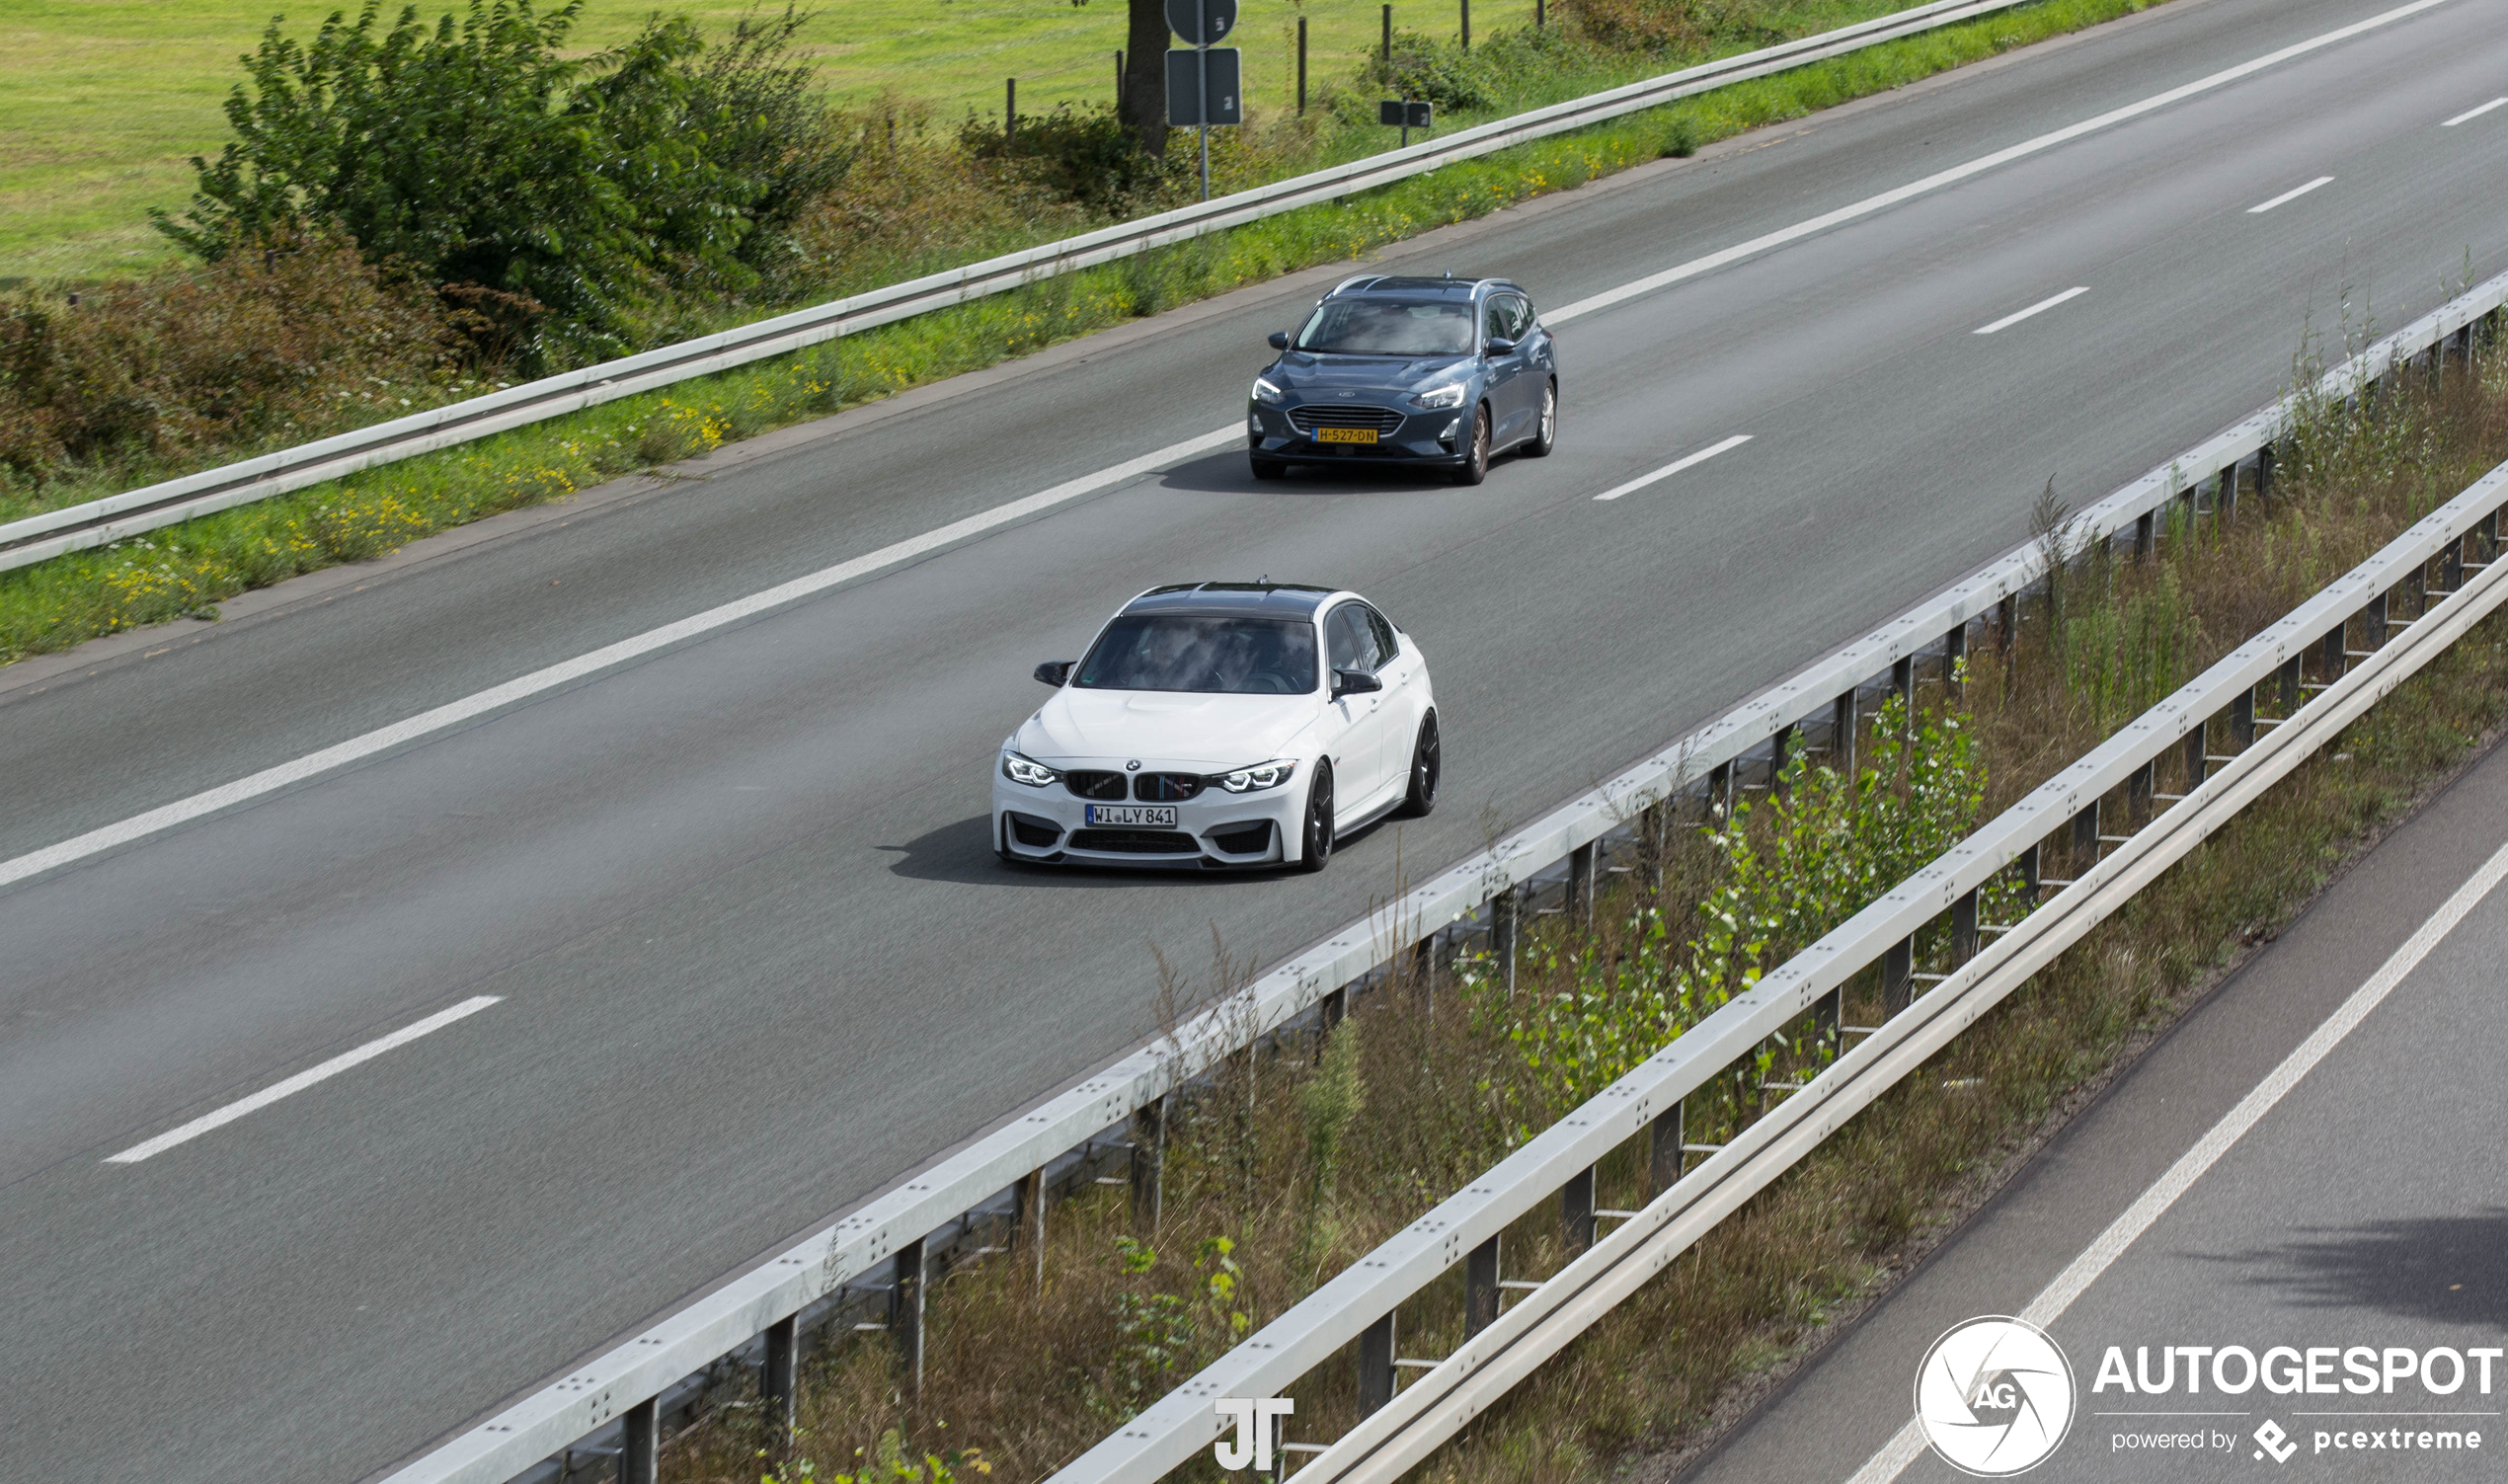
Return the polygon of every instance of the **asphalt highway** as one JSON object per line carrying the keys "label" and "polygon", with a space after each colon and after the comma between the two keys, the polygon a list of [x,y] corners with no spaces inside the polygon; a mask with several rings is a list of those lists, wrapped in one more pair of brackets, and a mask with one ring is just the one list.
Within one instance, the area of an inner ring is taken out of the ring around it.
{"label": "asphalt highway", "polygon": [[[2508,962],[2508,891],[2493,888],[2046,1327],[2076,1372],[2077,1411],[2069,1435],[2030,1479],[2187,1484],[2283,1472],[2303,1478],[2412,1481],[2499,1478],[2508,1442],[2508,1166],[2495,1135],[2508,1027],[2498,1012],[2501,965]],[[2494,752],[2366,859],[2136,1063],[1902,1286],[1850,1327],[1682,1479],[1683,1484],[1945,1484],[1967,1476],[1926,1452],[1898,1472],[1869,1462],[1909,1421],[1918,1365],[1937,1335],[1975,1315],[2020,1313],[2380,972],[2508,842],[2508,752]],[[2329,1353],[2314,1389],[2290,1390],[2286,1362],[2252,1384],[2234,1357],[2223,1377],[2207,1357],[2194,1390],[2174,1347],[2242,1348],[2260,1359],[2274,1347]],[[2428,1377],[2385,1374],[2390,1350],[2421,1358],[2443,1348],[2464,1357],[2462,1381],[2442,1357]],[[2338,1352],[2375,1351],[2375,1385],[2344,1369]],[[2133,1390],[2100,1375],[2110,1347],[2133,1372]],[[2440,1445],[2447,1432],[2480,1434],[2479,1448]],[[2492,1349],[2486,1390],[2478,1351]]]}
{"label": "asphalt highway", "polygon": [[[2456,1],[1564,327],[1562,448],[1468,490],[1389,478],[1252,483],[1236,452],[1189,459],[877,577],[0,895],[0,1476],[283,1481],[362,1477],[1115,1054],[1152,1025],[1152,944],[1193,967],[1211,944],[1267,963],[1311,942],[1410,869],[1440,866],[2024,539],[2026,508],[2047,482],[2082,503],[2266,401],[2287,378],[2302,335],[2396,323],[2508,265],[2508,110],[2441,126],[2508,89],[2508,2]],[[0,860],[46,846],[602,646],[1218,428],[1330,271],[1260,288],[710,460],[696,478],[433,544],[402,561],[233,605],[256,615],[0,678]],[[1444,711],[1448,793],[1436,817],[1354,841],[1321,879],[1009,874],[989,858],[983,820],[992,748],[1041,697],[1032,664],[1073,655],[1114,604],[1156,582],[1271,574],[1366,590],[1424,643]],[[1590,187],[1386,254],[1389,267],[1515,276],[1547,308],[1571,303],[2382,12],[2366,0],[2179,0],[2129,22]],[[111,1159],[394,1031],[491,995],[456,1021],[134,1163]],[[1752,441],[1614,501],[1594,496],[1742,433]],[[2073,287],[2086,290],[1991,334],[1977,333]]]}

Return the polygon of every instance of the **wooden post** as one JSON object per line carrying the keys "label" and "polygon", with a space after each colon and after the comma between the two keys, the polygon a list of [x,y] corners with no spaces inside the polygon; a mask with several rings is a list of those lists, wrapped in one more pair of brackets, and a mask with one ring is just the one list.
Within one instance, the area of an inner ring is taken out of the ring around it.
{"label": "wooden post", "polygon": [[1306,110],[1307,90],[1307,18],[1300,14],[1297,22],[1296,37],[1296,112],[1301,117]]}

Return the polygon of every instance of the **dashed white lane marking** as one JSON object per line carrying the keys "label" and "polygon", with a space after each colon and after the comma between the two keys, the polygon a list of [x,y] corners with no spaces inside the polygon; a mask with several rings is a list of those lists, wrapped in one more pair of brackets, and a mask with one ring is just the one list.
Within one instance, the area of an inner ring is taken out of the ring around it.
{"label": "dashed white lane marking", "polygon": [[1596,501],[1605,502],[1613,501],[1668,477],[1713,458],[1751,440],[1752,434],[1735,435],[1593,497]]}
{"label": "dashed white lane marking", "polygon": [[2087,292],[2087,286],[2076,286],[1977,329],[1973,333],[1980,336],[1992,335]]}
{"label": "dashed white lane marking", "polygon": [[119,1164],[134,1164],[190,1140],[497,1003],[502,996],[478,995],[352,1050],[111,1156],[104,1162]]}
{"label": "dashed white lane marking", "polygon": [[[2189,1189],[2377,1007],[2467,915],[2508,876],[2508,847],[2502,847],[2467,881],[2324,1022],[2147,1190],[2016,1316],[2042,1329],[2047,1328]],[[1850,1478],[1849,1484],[1889,1484],[1926,1449],[1920,1422],[1912,1419]]]}
{"label": "dashed white lane marking", "polygon": [[2261,214],[2305,195],[2331,182],[2334,178],[2330,176],[2323,176],[2246,209],[2248,214]]}
{"label": "dashed white lane marking", "polygon": [[2453,127],[2508,105],[2508,96],[2490,101],[2443,121],[2440,127]]}

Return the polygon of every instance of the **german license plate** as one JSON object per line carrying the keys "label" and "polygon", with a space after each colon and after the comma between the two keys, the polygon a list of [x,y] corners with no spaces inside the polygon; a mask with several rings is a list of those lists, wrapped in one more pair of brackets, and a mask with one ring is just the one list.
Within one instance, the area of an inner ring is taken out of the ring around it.
{"label": "german license plate", "polygon": [[1176,806],[1130,806],[1088,805],[1085,809],[1085,823],[1101,826],[1175,827],[1177,820]]}
{"label": "german license plate", "polygon": [[1321,428],[1315,433],[1315,441],[1328,443],[1373,444],[1378,441],[1377,431],[1372,429],[1351,428]]}

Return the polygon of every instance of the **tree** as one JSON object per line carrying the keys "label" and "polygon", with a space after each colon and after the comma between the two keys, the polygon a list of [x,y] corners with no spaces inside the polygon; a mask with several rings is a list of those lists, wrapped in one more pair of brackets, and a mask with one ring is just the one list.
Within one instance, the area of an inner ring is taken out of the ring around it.
{"label": "tree", "polygon": [[1163,159],[1167,141],[1166,52],[1169,48],[1169,32],[1162,0],[1128,0],[1129,28],[1122,104],[1124,116],[1144,153]]}
{"label": "tree", "polygon": [[151,212],[157,229],[207,260],[297,228],[345,230],[369,262],[391,265],[440,286],[476,285],[500,304],[555,314],[600,351],[616,350],[624,307],[665,277],[703,272],[737,283],[749,273],[738,252],[773,183],[757,165],[773,151],[728,149],[742,134],[727,96],[692,65],[704,43],[687,20],[657,18],[628,44],[576,61],[559,55],[583,0],[540,14],[529,0],[469,0],[467,14],[424,25],[413,3],[386,29],[378,0],[367,0],[353,24],[335,11],[306,45],[288,39],[274,17],[225,107],[236,135],[213,164],[196,157],[196,195],[183,216]]}

